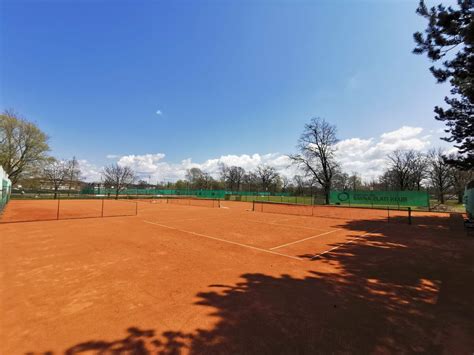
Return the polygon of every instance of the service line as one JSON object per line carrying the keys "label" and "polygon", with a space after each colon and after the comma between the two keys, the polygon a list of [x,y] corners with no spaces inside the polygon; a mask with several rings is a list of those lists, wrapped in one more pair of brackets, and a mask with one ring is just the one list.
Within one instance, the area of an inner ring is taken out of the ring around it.
{"label": "service line", "polygon": [[189,234],[197,236],[230,244],[236,245],[242,247],[276,255],[281,256],[295,260],[302,261],[304,259],[297,257],[293,256],[276,252],[269,250],[256,247],[232,241],[227,240],[198,233],[184,230],[153,222],[145,220],[143,222],[154,225],[173,230],[180,232]]}
{"label": "service line", "polygon": [[383,227],[367,233],[358,237],[352,239],[346,242],[327,250],[321,253],[313,255],[310,260],[313,260],[317,258],[321,257],[321,256],[331,252],[332,251],[342,247],[346,245],[354,242],[360,239],[362,239],[369,235],[370,234],[375,233],[383,229]]}
{"label": "service line", "polygon": [[315,235],[302,239],[284,244],[271,248],[269,249],[272,250],[273,250],[291,245],[305,241],[316,238],[322,236],[332,233],[337,232],[335,231],[339,231],[342,229],[337,229],[330,231]]}

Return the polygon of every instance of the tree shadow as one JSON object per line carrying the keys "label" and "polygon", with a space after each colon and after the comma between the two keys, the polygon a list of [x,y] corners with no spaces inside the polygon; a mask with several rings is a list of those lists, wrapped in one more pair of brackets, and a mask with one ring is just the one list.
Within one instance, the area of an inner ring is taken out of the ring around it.
{"label": "tree shadow", "polygon": [[[187,333],[177,330],[160,331],[157,336],[153,330],[128,329],[127,337],[114,341],[91,341],[76,345],[66,350],[65,354],[179,354],[184,352],[194,354],[316,354],[339,353],[471,353],[474,346],[474,308],[471,298],[474,290],[472,262],[474,258],[474,241],[461,235],[454,238],[453,229],[434,217],[419,225],[391,225],[365,237],[357,243],[333,244],[339,248],[310,264],[312,268],[305,277],[299,278],[286,274],[275,276],[258,273],[241,274],[241,282],[231,285],[210,285],[209,290],[197,294],[197,305],[208,307],[212,312],[208,315],[218,320],[211,329],[200,329]],[[340,226],[348,231],[369,233],[380,226],[379,221],[346,222]],[[323,271],[322,264],[330,264],[333,271]]]}

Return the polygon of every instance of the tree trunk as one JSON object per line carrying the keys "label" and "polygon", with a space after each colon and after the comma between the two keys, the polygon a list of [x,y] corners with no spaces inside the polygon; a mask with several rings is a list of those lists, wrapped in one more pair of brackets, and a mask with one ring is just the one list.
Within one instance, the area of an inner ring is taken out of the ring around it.
{"label": "tree trunk", "polygon": [[116,194],[115,199],[118,200],[119,193],[119,189],[117,187],[116,192]]}
{"label": "tree trunk", "polygon": [[444,197],[444,193],[440,191],[439,196],[439,200],[441,204],[444,204],[445,202]]}
{"label": "tree trunk", "polygon": [[461,204],[463,203],[464,191],[460,190],[462,191],[458,191],[457,195],[458,199],[458,203]]}
{"label": "tree trunk", "polygon": [[326,187],[324,188],[325,198],[325,204],[328,205],[329,205],[329,198],[330,192],[330,188]]}

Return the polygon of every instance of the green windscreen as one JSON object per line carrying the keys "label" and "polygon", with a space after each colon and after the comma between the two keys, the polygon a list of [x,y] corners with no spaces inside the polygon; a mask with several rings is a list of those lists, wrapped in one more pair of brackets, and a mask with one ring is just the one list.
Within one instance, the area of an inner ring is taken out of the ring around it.
{"label": "green windscreen", "polygon": [[330,204],[351,205],[368,205],[414,207],[429,207],[429,196],[427,192],[419,191],[338,191],[332,190],[330,193]]}
{"label": "green windscreen", "polygon": [[474,186],[473,186],[469,188],[466,188],[464,196],[464,203],[468,216],[470,219],[474,219]]}
{"label": "green windscreen", "polygon": [[11,189],[11,185],[10,180],[4,179],[0,179],[0,211],[3,209],[9,200]]}

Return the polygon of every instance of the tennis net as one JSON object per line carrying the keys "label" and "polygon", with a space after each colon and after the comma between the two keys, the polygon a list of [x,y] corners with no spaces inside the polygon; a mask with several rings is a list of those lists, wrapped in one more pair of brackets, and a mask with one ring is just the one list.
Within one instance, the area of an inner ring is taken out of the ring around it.
{"label": "tennis net", "polygon": [[195,206],[201,207],[220,208],[220,199],[195,198],[189,197],[175,197],[177,196],[170,197],[166,197],[158,197],[143,199],[136,199],[136,201],[141,202],[146,202],[154,204],[170,204],[186,206]]}
{"label": "tennis net", "polygon": [[253,201],[253,211],[258,212],[282,214],[317,217],[326,218],[361,221],[365,220],[389,222],[394,223],[411,223],[411,209],[394,209],[389,208],[383,209],[360,207],[346,207],[334,206],[312,205],[306,205],[283,203]]}

